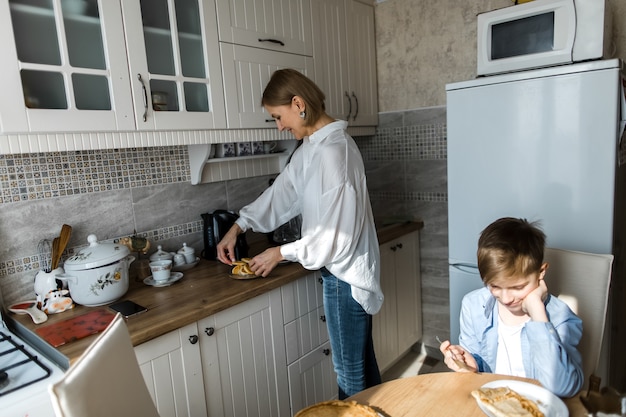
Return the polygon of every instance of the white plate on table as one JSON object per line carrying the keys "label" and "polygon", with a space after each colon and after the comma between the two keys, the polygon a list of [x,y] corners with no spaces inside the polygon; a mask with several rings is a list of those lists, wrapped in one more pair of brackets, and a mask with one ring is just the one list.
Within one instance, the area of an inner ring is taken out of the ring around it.
{"label": "white plate on table", "polygon": [[200,259],[198,256],[195,261],[191,263],[187,263],[179,265],[173,265],[172,270],[173,271],[180,272],[185,271],[194,267],[199,263]]}
{"label": "white plate on table", "polygon": [[[485,384],[480,388],[490,388],[507,387],[521,395],[535,402],[546,417],[568,417],[569,413],[567,408],[564,402],[550,391],[540,386],[522,381],[512,380],[496,380]],[[478,405],[485,414],[490,417],[495,417],[490,411],[483,407],[481,403],[477,401]]]}
{"label": "white plate on table", "polygon": [[153,286],[156,287],[165,287],[171,285],[179,280],[184,276],[181,272],[172,272],[170,275],[169,279],[165,281],[155,281],[152,276],[145,278],[143,282],[147,285]]}

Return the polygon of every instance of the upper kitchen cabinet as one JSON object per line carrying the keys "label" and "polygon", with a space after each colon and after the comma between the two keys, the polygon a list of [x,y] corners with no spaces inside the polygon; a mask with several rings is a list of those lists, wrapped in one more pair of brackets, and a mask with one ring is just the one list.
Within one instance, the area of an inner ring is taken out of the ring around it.
{"label": "upper kitchen cabinet", "polygon": [[312,2],[313,32],[313,53],[315,64],[315,81],[326,94],[326,104],[327,112],[334,117],[348,121],[350,126],[374,126],[378,125],[377,84],[375,46],[374,8],[370,3],[353,0],[316,0]]}
{"label": "upper kitchen cabinet", "polygon": [[129,77],[125,51],[124,34],[119,4],[115,2],[91,0],[0,0],[0,55],[4,57],[0,70],[0,84],[3,94],[0,104],[0,132],[39,132],[130,129],[134,128],[132,101],[128,87]]}
{"label": "upper kitchen cabinet", "polygon": [[220,46],[222,59],[227,120],[229,128],[276,128],[275,120],[266,112],[261,104],[262,94],[274,71],[285,68],[294,68],[313,79],[313,59],[307,56],[273,51],[225,43],[221,43]]}
{"label": "upper kitchen cabinet", "polygon": [[127,44],[133,102],[137,129],[143,130],[195,129],[226,128],[215,6],[213,0],[121,0]]}
{"label": "upper kitchen cabinet", "polygon": [[94,0],[0,0],[0,53],[3,57],[3,64],[0,68],[0,82],[4,95],[0,103],[0,132],[76,132],[221,128],[226,126],[214,0],[126,0],[116,1]]}
{"label": "upper kitchen cabinet", "polygon": [[312,56],[311,33],[310,0],[216,0],[219,32],[219,41],[277,51]]}
{"label": "upper kitchen cabinet", "polygon": [[295,68],[314,80],[313,71],[311,19],[310,12],[311,4],[310,0],[216,0],[220,47],[228,128],[275,128],[274,120],[266,113],[261,105],[261,97],[264,89],[274,71],[284,68]]}

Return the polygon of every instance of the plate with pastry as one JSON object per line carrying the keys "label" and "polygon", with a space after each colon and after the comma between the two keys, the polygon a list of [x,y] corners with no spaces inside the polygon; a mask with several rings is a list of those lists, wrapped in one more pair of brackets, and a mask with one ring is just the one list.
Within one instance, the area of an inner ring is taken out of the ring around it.
{"label": "plate with pastry", "polygon": [[241,260],[233,261],[232,264],[232,268],[229,277],[241,280],[259,278],[262,276],[257,276],[250,268],[248,264],[251,259],[249,258],[242,258]]}
{"label": "plate with pastry", "polygon": [[481,410],[489,417],[501,417],[513,415],[523,417],[569,417],[568,409],[561,399],[546,389],[538,385],[516,380],[496,380],[483,385],[482,387],[471,392]]}

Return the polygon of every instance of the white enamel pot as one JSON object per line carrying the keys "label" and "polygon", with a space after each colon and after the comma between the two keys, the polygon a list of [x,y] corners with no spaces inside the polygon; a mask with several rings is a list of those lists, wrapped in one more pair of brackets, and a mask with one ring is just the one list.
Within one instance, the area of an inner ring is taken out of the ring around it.
{"label": "white enamel pot", "polygon": [[56,275],[56,278],[67,282],[71,297],[75,303],[87,306],[98,306],[107,304],[117,300],[127,293],[129,285],[129,266],[135,260],[134,256],[129,255],[129,250],[125,245],[106,243],[99,243],[95,235],[88,235],[89,246],[83,249],[73,256],[67,259],[64,264],[65,273]]}

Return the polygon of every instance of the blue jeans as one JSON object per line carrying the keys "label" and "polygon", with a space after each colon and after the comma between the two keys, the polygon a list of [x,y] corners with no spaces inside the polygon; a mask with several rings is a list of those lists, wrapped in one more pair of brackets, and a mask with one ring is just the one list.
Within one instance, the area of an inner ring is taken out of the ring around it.
{"label": "blue jeans", "polygon": [[332,357],[334,369],[337,375],[338,391],[338,397],[342,400],[367,388],[381,383],[381,378],[374,351],[372,335],[372,316],[366,313],[359,303],[354,300],[351,294],[351,286],[333,275],[324,268],[322,269],[323,285],[324,308],[332,353]]}

